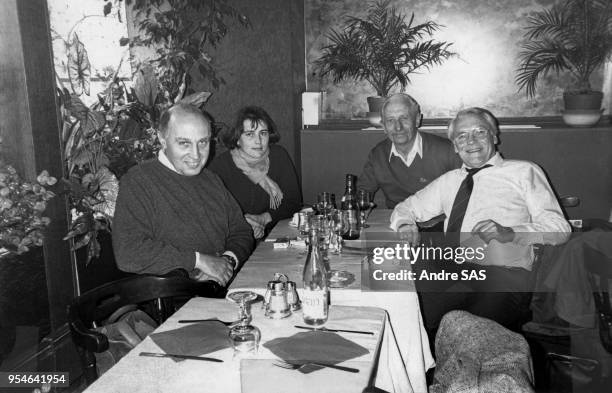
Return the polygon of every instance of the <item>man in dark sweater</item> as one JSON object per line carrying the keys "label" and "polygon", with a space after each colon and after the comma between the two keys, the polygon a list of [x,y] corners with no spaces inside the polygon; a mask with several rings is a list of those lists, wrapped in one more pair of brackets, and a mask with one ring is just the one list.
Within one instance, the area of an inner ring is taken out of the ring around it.
{"label": "man in dark sweater", "polygon": [[390,96],[384,103],[381,111],[383,126],[388,139],[377,144],[371,151],[358,182],[358,188],[374,193],[381,188],[385,196],[387,208],[393,208],[399,203],[423,188],[436,178],[445,173],[461,166],[461,159],[454,151],[451,143],[448,139],[431,134],[419,132],[418,128],[423,120],[419,105],[411,96],[401,93]]}
{"label": "man in dark sweater", "polygon": [[193,277],[200,280],[214,280],[224,286],[250,254],[254,246],[251,227],[247,224],[238,205],[217,175],[203,168],[208,158],[211,133],[210,121],[196,108],[188,105],[177,104],[161,116],[159,137],[162,148],[157,159],[146,162],[131,169],[121,180],[115,214],[113,232],[113,245],[118,266],[121,270],[138,273],[164,274],[178,268],[184,269]]}

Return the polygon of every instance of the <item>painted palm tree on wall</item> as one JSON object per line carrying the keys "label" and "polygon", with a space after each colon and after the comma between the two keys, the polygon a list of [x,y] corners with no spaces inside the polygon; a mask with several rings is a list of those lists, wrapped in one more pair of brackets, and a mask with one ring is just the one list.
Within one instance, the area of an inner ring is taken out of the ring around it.
{"label": "painted palm tree on wall", "polygon": [[442,26],[432,21],[413,25],[415,17],[413,13],[410,18],[391,5],[391,0],[380,0],[369,5],[365,18],[348,16],[340,30],[332,29],[327,37],[331,43],[323,48],[323,54],[315,63],[323,76],[330,75],[336,83],[346,79],[365,80],[371,84],[379,96],[386,97],[393,88],[399,85],[403,90],[410,82],[410,74],[439,65],[456,54],[450,50],[452,43],[430,39]]}
{"label": "painted palm tree on wall", "polygon": [[525,90],[526,94],[531,97],[535,95],[538,79],[550,73],[558,73],[568,70],[574,80],[574,85],[569,87],[568,92],[587,93],[592,91],[590,80],[592,73],[602,66],[612,56],[612,2],[608,0],[566,0],[565,2],[555,5],[548,9],[537,12],[529,17],[525,33],[525,42],[521,45],[520,60],[516,81],[520,90]]}

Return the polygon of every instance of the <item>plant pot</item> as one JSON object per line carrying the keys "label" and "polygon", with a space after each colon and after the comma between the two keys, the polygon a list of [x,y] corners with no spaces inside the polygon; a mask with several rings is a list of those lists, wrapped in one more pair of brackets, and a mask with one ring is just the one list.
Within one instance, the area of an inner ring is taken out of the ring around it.
{"label": "plant pot", "polygon": [[376,127],[380,127],[382,126],[381,119],[381,113],[379,112],[367,112],[367,116],[370,123],[372,125]]}
{"label": "plant pot", "polygon": [[369,108],[369,112],[380,112],[383,104],[386,98],[385,97],[375,96],[369,96],[371,97],[367,97],[368,106]]}
{"label": "plant pot", "polygon": [[592,91],[587,93],[569,92],[564,92],[563,97],[564,98],[565,110],[600,110],[603,97],[603,93],[599,91]]}
{"label": "plant pot", "polygon": [[371,96],[367,98],[369,110],[368,114],[367,112],[368,119],[373,126],[380,127],[381,125],[381,112],[382,106],[386,98],[378,96]]}
{"label": "plant pot", "polygon": [[565,123],[570,126],[575,127],[589,127],[593,126],[598,123],[601,117],[603,111],[602,109],[590,110],[579,109],[575,110],[568,110],[562,111],[562,116]]}

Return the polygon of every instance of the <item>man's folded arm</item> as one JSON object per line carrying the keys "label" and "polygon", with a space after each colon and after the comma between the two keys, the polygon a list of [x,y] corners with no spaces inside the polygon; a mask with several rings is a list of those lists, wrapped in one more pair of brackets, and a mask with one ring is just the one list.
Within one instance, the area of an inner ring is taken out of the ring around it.
{"label": "man's folded arm", "polygon": [[422,222],[427,221],[444,213],[442,201],[442,195],[444,186],[444,179],[440,177],[418,192],[396,205],[391,216],[390,228],[396,231],[403,225],[416,225],[416,222]]}

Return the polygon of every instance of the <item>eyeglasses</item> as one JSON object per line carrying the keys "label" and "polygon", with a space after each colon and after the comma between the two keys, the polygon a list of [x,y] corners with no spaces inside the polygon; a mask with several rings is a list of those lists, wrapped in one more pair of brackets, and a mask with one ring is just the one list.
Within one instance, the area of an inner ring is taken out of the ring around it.
{"label": "eyeglasses", "polygon": [[454,142],[460,145],[466,144],[470,139],[484,140],[488,138],[489,134],[489,130],[482,128],[477,128],[470,131],[466,131],[462,132],[455,136]]}

